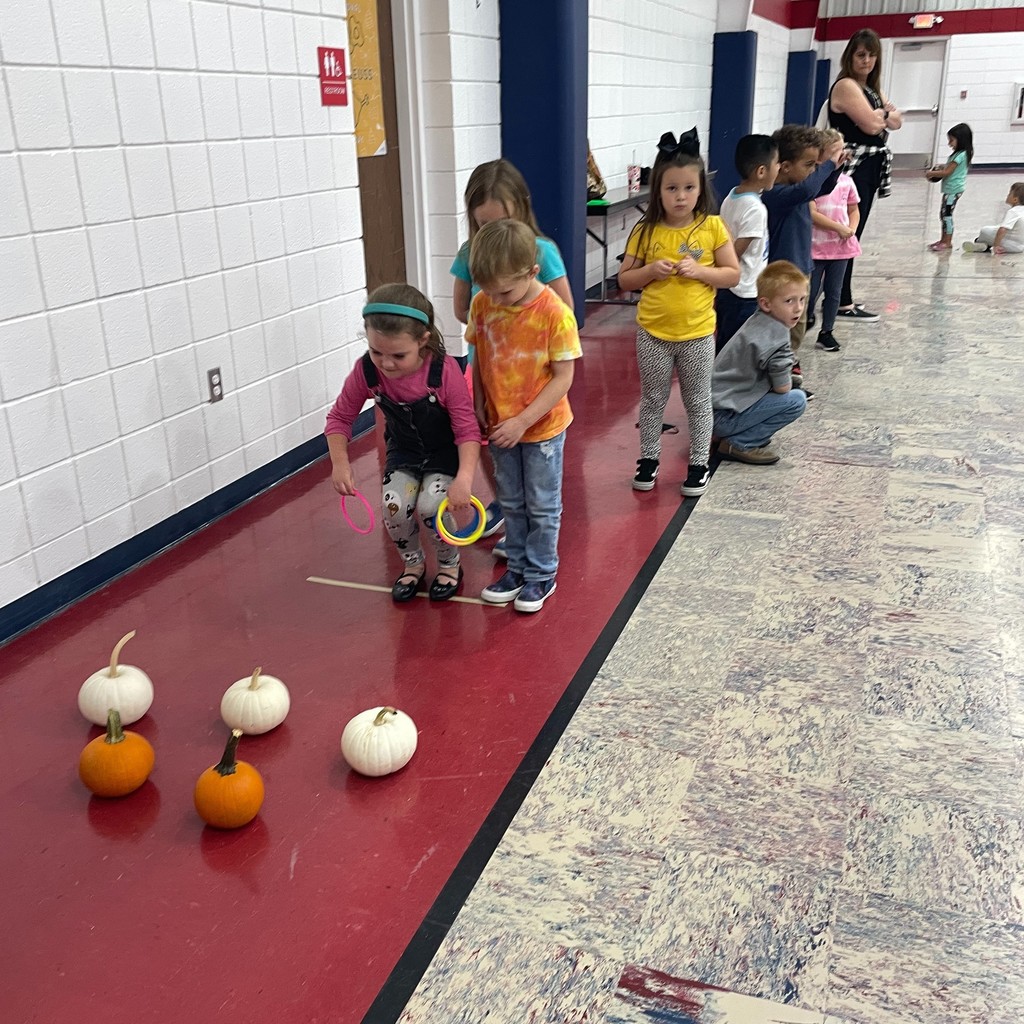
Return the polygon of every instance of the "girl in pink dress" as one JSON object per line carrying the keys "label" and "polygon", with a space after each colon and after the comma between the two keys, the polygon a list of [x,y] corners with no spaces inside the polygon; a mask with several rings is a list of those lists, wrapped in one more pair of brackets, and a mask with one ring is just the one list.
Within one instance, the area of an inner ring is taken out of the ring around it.
{"label": "girl in pink dress", "polygon": [[[853,179],[843,172],[839,177],[836,187],[831,193],[817,198],[810,204],[812,223],[812,257],[814,261],[809,304],[809,326],[813,322],[814,308],[820,291],[824,291],[821,328],[816,341],[816,347],[831,352],[838,351],[841,347],[832,334],[840,302],[842,285],[849,260],[862,254],[856,232],[859,222],[859,195]],[[823,132],[826,146],[842,139],[842,135],[832,128]]]}

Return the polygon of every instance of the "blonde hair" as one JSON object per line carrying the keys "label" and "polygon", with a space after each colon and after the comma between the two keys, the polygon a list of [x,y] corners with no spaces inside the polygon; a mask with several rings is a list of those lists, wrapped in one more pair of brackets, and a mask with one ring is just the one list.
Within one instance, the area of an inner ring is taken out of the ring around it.
{"label": "blonde hair", "polygon": [[529,275],[538,262],[537,239],[529,225],[518,220],[504,219],[489,223],[480,228],[471,242],[469,268],[473,280],[480,286],[486,286],[505,278],[517,278]]}
{"label": "blonde hair", "polygon": [[837,142],[843,142],[844,138],[841,132],[834,128],[829,127],[821,130],[821,137],[822,143],[821,148],[826,148]]}
{"label": "blonde hair", "polygon": [[429,318],[426,325],[414,317],[393,313],[371,313],[364,316],[364,325],[388,336],[407,334],[419,340],[425,332],[430,336],[424,346],[435,355],[442,358],[446,352],[443,337],[436,325],[433,305],[416,287],[400,282],[381,285],[368,296],[367,304],[384,303],[409,307],[422,312]]}
{"label": "blonde hair", "polygon": [[793,263],[783,260],[778,260],[769,264],[757,278],[757,292],[758,298],[772,299],[785,287],[791,285],[799,285],[805,288],[809,285],[809,278],[797,267]]}
{"label": "blonde hair", "polygon": [[471,174],[464,193],[465,205],[469,223],[469,239],[471,243],[479,230],[472,211],[489,201],[494,200],[502,205],[508,218],[519,221],[530,227],[535,237],[542,236],[533,211],[528,186],[521,172],[508,160],[502,158],[478,165]]}

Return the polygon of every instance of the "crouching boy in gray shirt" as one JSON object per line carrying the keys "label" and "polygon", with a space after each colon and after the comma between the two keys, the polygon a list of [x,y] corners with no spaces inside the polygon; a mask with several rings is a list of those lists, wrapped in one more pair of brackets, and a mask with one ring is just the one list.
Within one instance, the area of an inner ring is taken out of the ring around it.
{"label": "crouching boy in gray shirt", "polygon": [[800,417],[806,406],[807,396],[804,391],[792,388],[791,372],[795,359],[790,343],[790,330],[800,321],[806,302],[808,278],[791,262],[780,260],[769,264],[757,279],[757,310],[732,337],[715,359],[712,382],[712,401],[714,413],[714,435],[720,439],[718,451],[722,458],[755,465],[769,465],[779,461],[779,456],[770,446],[774,433]]}

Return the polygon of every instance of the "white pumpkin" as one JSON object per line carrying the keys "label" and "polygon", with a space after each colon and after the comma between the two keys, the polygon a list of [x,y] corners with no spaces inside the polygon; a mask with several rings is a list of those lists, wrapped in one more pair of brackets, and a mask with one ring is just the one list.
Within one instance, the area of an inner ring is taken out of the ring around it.
{"label": "white pumpkin", "polygon": [[124,636],[114,647],[108,667],[92,675],[82,684],[78,696],[78,706],[85,719],[97,725],[106,725],[109,709],[117,710],[123,725],[131,724],[144,716],[151,706],[154,698],[154,687],[149,677],[141,670],[131,665],[118,665],[118,659],[122,648],[135,634],[134,630]]}
{"label": "white pumpkin", "polygon": [[345,727],[341,741],[341,748],[344,758],[353,769],[364,775],[378,777],[400,770],[409,762],[417,747],[417,729],[411,718],[403,712],[391,707],[368,709],[352,718]]}
{"label": "white pumpkin", "polygon": [[266,733],[282,723],[290,710],[290,696],[287,686],[279,678],[262,674],[262,669],[258,666],[249,677],[238,680],[229,687],[223,696],[220,709],[222,718],[229,727],[250,735]]}

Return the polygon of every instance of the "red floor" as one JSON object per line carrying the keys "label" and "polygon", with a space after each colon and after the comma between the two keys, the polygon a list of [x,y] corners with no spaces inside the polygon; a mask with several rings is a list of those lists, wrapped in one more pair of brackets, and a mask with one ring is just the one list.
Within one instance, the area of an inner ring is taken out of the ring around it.
{"label": "red floor", "polygon": [[[637,386],[630,309],[591,308],[572,400],[577,415],[566,448],[565,511],[558,592],[537,616],[466,604],[394,606],[387,595],[310,584],[308,575],[388,585],[400,567],[381,530],[361,538],[341,523],[324,460],[0,651],[6,778],[0,794],[1,857],[6,925],[0,938],[0,1014],[4,1022],[181,1022],[225,1010],[247,1024],[359,1021],[677,507],[684,436],[666,438],[662,487],[641,496],[627,485],[637,457]],[[133,727],[156,747],[156,770],[141,791],[120,800],[91,799],[76,777],[79,749],[96,734],[76,711],[78,685],[107,660],[112,644],[129,629],[138,630],[123,659],[148,671],[157,689],[153,709]],[[261,769],[268,789],[263,811],[252,825],[230,834],[203,828],[192,806],[193,781],[220,756],[226,732],[217,712],[223,690],[258,664],[290,685],[293,707],[286,723],[268,735],[243,739],[239,755]],[[340,757],[340,732],[353,713],[387,702],[406,710],[420,727],[419,749],[406,770],[372,781],[351,773]],[[465,595],[474,597],[495,573],[487,542],[467,550]],[[377,440],[369,437],[358,446],[357,476],[368,496],[378,493]]]}

